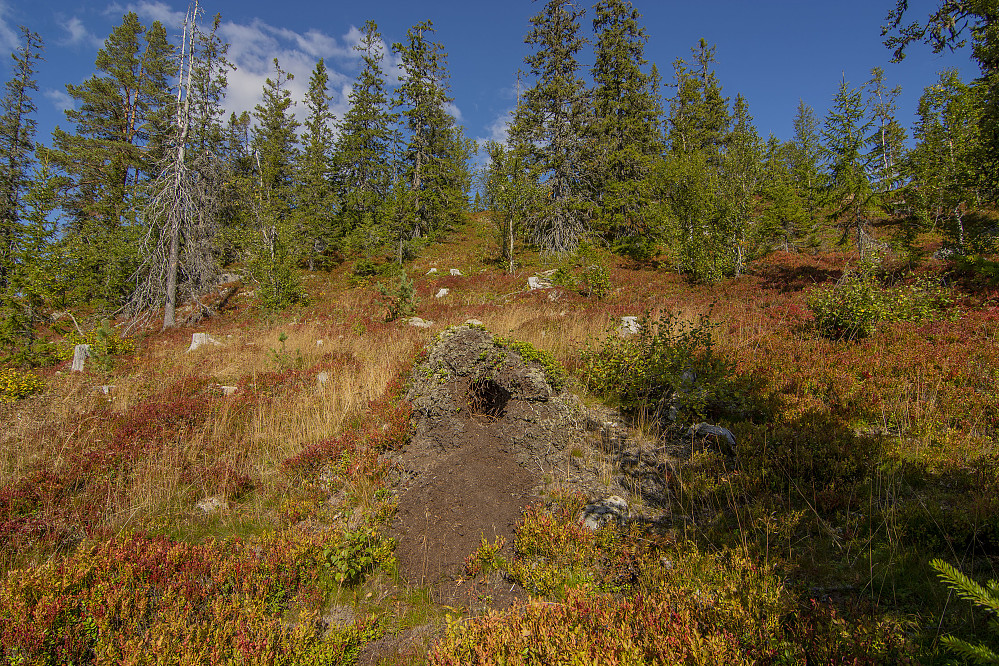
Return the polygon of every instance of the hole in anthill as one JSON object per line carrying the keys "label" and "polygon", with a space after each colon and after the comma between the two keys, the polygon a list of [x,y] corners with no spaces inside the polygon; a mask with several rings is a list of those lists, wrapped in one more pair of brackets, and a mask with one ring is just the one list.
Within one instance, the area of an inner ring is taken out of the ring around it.
{"label": "hole in anthill", "polygon": [[494,418],[502,417],[511,395],[508,391],[491,379],[481,379],[472,382],[469,388],[469,406],[472,414],[485,415]]}

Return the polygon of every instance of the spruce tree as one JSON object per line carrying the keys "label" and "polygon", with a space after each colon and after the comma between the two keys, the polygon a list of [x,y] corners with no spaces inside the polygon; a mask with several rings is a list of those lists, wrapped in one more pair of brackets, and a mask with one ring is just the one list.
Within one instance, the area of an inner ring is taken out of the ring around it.
{"label": "spruce tree", "polygon": [[14,64],[12,78],[6,83],[4,95],[0,103],[0,207],[0,295],[8,291],[14,266],[20,225],[23,214],[22,199],[31,181],[37,122],[34,117],[37,107],[31,95],[39,90],[35,78],[36,62],[41,59],[41,41],[38,35],[21,26],[22,45],[11,55]]}
{"label": "spruce tree", "polygon": [[841,226],[844,241],[853,229],[858,252],[863,256],[867,245],[866,227],[871,210],[873,192],[869,177],[870,154],[866,149],[867,141],[873,122],[869,116],[862,90],[850,88],[844,76],[834,99],[832,107],[827,114],[822,132],[823,144],[822,152],[827,176],[826,185],[827,202],[831,207],[830,218]]}
{"label": "spruce tree", "polygon": [[818,129],[819,125],[812,108],[800,99],[793,125],[795,133],[789,149],[788,161],[790,170],[799,196],[804,202],[810,216],[814,218],[818,204],[818,199],[822,184],[819,161],[822,147]]}
{"label": "spruce tree", "polygon": [[467,209],[467,154],[461,134],[446,107],[454,100],[449,94],[446,55],[441,45],[428,39],[434,32],[432,23],[426,20],[407,31],[407,42],[394,44],[393,49],[401,59],[402,71],[394,107],[400,109],[405,141],[401,157],[402,176],[408,184],[410,191],[408,202],[412,207],[413,228],[408,233],[414,238],[437,233],[460,220]]}
{"label": "spruce tree", "polygon": [[371,237],[380,233],[380,226],[386,213],[385,203],[393,180],[391,157],[394,138],[393,126],[394,118],[388,109],[385,76],[382,66],[385,54],[383,42],[373,21],[367,21],[363,27],[360,41],[354,48],[361,53],[363,67],[352,87],[349,97],[350,106],[339,126],[340,135],[336,146],[334,162],[343,218],[347,230]]}
{"label": "spruce tree", "polygon": [[137,223],[142,186],[156,171],[155,166],[162,157],[165,135],[173,107],[170,79],[178,72],[173,47],[167,40],[166,33],[159,21],[145,28],[134,13],[129,12],[106,40],[95,61],[98,73],[79,85],[67,85],[67,91],[77,104],[65,114],[76,129],[73,135],[57,127],[53,134],[53,147],[48,153],[52,162],[70,182],[60,203],[68,218],[68,239],[73,246],[81,297],[98,297],[109,307],[118,304],[129,291],[126,281],[136,270],[140,231]]}
{"label": "spruce tree", "polygon": [[674,95],[670,102],[668,137],[671,149],[675,152],[690,153],[699,152],[704,154],[709,163],[717,167],[720,163],[726,138],[729,134],[731,119],[728,109],[728,99],[722,95],[722,88],[714,71],[716,46],[709,46],[703,37],[696,47],[691,49],[692,57],[690,63],[678,59],[674,64]]}
{"label": "spruce tree", "polygon": [[650,208],[649,176],[662,147],[658,124],[661,111],[653,76],[645,71],[644,49],[647,38],[637,10],[627,0],[603,0],[594,7],[593,29],[596,35],[592,98],[593,119],[588,128],[588,153],[593,156],[588,172],[588,180],[603,229],[606,234],[632,248],[646,246],[656,239]]}
{"label": "spruce tree", "polygon": [[752,241],[759,236],[753,227],[752,210],[759,186],[762,170],[763,146],[748,109],[748,104],[742,95],[738,94],[732,110],[732,128],[725,140],[726,148],[722,158],[721,169],[722,197],[725,209],[719,217],[712,234],[718,251],[731,252],[731,272],[736,276],[740,275],[747,260],[753,258],[758,252]]}
{"label": "spruce tree", "polygon": [[524,147],[507,147],[497,142],[491,141],[485,146],[489,159],[484,181],[485,204],[499,232],[502,248],[502,256],[510,273],[515,272],[514,249],[516,236],[522,232],[524,224],[531,218],[532,207],[536,204],[538,196],[537,188],[524,167]]}
{"label": "spruce tree", "polygon": [[308,113],[304,124],[305,130],[301,138],[302,148],[296,168],[296,196],[295,225],[300,254],[305,257],[310,271],[315,269],[318,261],[329,253],[343,235],[335,226],[335,201],[331,181],[333,169],[331,153],[334,139],[333,130],[334,117],[330,108],[331,97],[328,90],[329,76],[324,60],[319,59],[311,76],[305,102]]}
{"label": "spruce tree", "polygon": [[782,142],[771,135],[767,142],[761,170],[760,200],[761,208],[760,218],[755,230],[756,242],[764,248],[771,243],[780,244],[786,250],[790,249],[796,240],[809,230],[811,214],[808,209],[809,189],[799,187],[795,158],[799,154],[799,146],[794,142]]}
{"label": "spruce tree", "polygon": [[574,250],[583,234],[590,207],[583,184],[585,175],[585,129],[590,112],[584,81],[578,77],[579,53],[585,41],[579,34],[579,20],[585,13],[569,0],[549,0],[541,12],[531,19],[532,27],[525,39],[534,51],[524,59],[536,83],[524,93],[524,101],[517,109],[511,130],[512,140],[528,148],[526,164],[536,182],[541,183],[548,194],[545,205],[539,207],[531,229],[532,239],[548,252],[561,253]]}
{"label": "spruce tree", "polygon": [[[42,247],[37,253],[32,250],[43,241],[48,244],[49,238],[34,241],[37,229],[31,221],[31,189],[39,177],[34,168],[36,120],[33,115],[38,111],[32,96],[39,90],[35,78],[36,62],[41,59],[41,41],[38,35],[21,26],[22,43],[11,56],[13,60],[13,75],[6,84],[0,106],[0,233],[0,345],[14,362],[20,365],[30,364],[34,329],[42,299],[35,297],[42,285],[49,283],[53,276],[37,275],[36,271],[42,268]],[[38,285],[31,284],[27,277],[40,278]]]}
{"label": "spruce tree", "polygon": [[273,62],[275,71],[274,78],[267,78],[263,87],[263,101],[255,106],[253,116],[256,123],[252,131],[251,143],[256,169],[256,190],[253,198],[256,205],[257,231],[253,267],[254,275],[261,285],[261,300],[268,309],[279,309],[299,301],[303,296],[294,268],[293,244],[293,231],[291,223],[297,142],[296,130],[299,124],[290,111],[294,103],[287,85],[294,75],[282,70],[276,57]]}

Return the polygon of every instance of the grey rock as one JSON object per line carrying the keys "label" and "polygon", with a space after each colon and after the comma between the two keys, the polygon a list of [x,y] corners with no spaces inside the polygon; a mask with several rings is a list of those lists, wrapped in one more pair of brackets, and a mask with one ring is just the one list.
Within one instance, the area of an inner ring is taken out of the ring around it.
{"label": "grey rock", "polygon": [[234,386],[219,386],[224,396],[228,397],[234,394],[238,391],[238,387]]}
{"label": "grey rock", "polygon": [[227,510],[229,507],[228,502],[222,497],[214,496],[203,499],[196,504],[197,509],[206,514],[212,514]]}
{"label": "grey rock", "polygon": [[528,285],[530,290],[548,289],[552,288],[552,283],[546,279],[536,276],[532,276],[528,278]]}
{"label": "grey rock", "polygon": [[329,372],[325,371],[321,371],[317,377],[317,381],[319,385],[324,385],[328,383],[330,377]]}
{"label": "grey rock", "polygon": [[194,333],[192,336],[192,341],[190,346],[187,351],[188,353],[206,345],[211,345],[218,346],[223,344],[206,333]]}
{"label": "grey rock", "polygon": [[603,527],[612,522],[619,524],[627,523],[629,512],[628,503],[621,497],[615,495],[588,504],[581,513],[580,520],[584,527],[594,531]]}
{"label": "grey rock", "polygon": [[623,316],[617,330],[620,336],[625,337],[638,334],[641,328],[639,321],[639,317],[635,316]]}
{"label": "grey rock", "polygon": [[238,274],[232,273],[223,273],[219,276],[218,283],[221,284],[226,284],[242,280],[242,276]]}
{"label": "grey rock", "polygon": [[480,327],[484,325],[480,320],[474,319],[466,319],[465,324],[472,326],[478,326]]}
{"label": "grey rock", "polygon": [[706,423],[700,423],[690,427],[687,432],[687,437],[693,438],[698,437],[703,438],[711,436],[716,438],[723,454],[728,455],[736,455],[736,440],[733,433],[729,430],[719,426]]}
{"label": "grey rock", "polygon": [[425,320],[419,317],[412,317],[407,320],[407,323],[411,326],[421,328],[429,328],[434,325],[434,321]]}

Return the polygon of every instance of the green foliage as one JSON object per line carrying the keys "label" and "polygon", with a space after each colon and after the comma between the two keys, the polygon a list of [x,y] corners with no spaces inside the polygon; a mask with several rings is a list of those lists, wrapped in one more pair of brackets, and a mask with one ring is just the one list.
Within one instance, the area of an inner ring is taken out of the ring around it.
{"label": "green foliage", "polygon": [[[988,581],[984,587],[948,563],[938,559],[930,561],[930,566],[937,571],[941,580],[961,598],[971,602],[974,606],[987,612],[991,615],[988,625],[990,632],[993,636],[999,634],[999,623],[996,618],[999,614],[999,584],[994,580]],[[973,664],[999,664],[999,653],[983,643],[973,643],[948,634],[940,641],[959,657]]]}
{"label": "green foliage", "polygon": [[565,371],[558,363],[549,351],[539,349],[527,342],[496,336],[492,339],[495,346],[516,351],[525,362],[537,364],[543,369],[547,381],[554,391],[558,392],[564,387],[567,380],[567,375]]}
{"label": "green foliage", "polygon": [[36,392],[41,391],[44,387],[44,382],[38,377],[31,373],[20,372],[11,368],[0,368],[0,403],[10,403]]}
{"label": "green foliage", "polygon": [[808,307],[814,317],[816,327],[822,336],[832,339],[860,339],[872,335],[881,322],[900,321],[914,322],[943,317],[953,307],[953,297],[948,289],[932,278],[919,278],[908,284],[891,287],[884,286],[877,273],[877,262],[869,261],[848,272],[832,287],[816,289],[808,297]]}
{"label": "green foliage", "polygon": [[409,278],[404,270],[399,277],[397,284],[393,287],[388,287],[382,283],[378,284],[379,293],[384,297],[387,308],[386,321],[394,321],[402,317],[413,316],[419,303],[413,280]]}
{"label": "green foliage", "polygon": [[716,418],[739,409],[733,378],[734,365],[716,351],[712,333],[714,326],[705,314],[695,323],[684,323],[677,314],[665,313],[657,321],[647,315],[640,320],[640,333],[634,337],[609,336],[599,350],[587,349],[582,353],[584,380],[589,389],[614,400],[629,413],[649,417],[663,425],[680,427],[710,417]]}

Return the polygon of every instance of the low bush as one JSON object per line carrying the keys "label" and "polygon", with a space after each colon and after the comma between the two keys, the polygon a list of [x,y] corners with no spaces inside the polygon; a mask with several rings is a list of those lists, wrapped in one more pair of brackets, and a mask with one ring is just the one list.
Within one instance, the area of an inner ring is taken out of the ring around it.
{"label": "low bush", "polygon": [[44,388],[44,383],[38,376],[28,372],[23,372],[10,368],[0,368],[0,403],[12,403],[19,399],[40,391]]}
{"label": "low bush", "polygon": [[741,402],[734,380],[734,365],[716,350],[712,333],[714,326],[705,314],[694,324],[682,322],[677,315],[666,313],[657,321],[647,315],[640,320],[640,332],[634,337],[609,336],[599,350],[587,349],[582,353],[584,381],[589,389],[614,401],[627,412],[649,418],[665,426],[674,425],[678,427],[709,418],[716,418],[741,410]]}
{"label": "low bush", "polygon": [[808,306],[814,317],[815,326],[822,336],[832,339],[858,339],[871,336],[882,322],[905,321],[914,322],[941,317],[954,304],[949,290],[937,281],[926,278],[916,279],[913,283],[890,287],[884,285],[873,265],[864,263],[859,268],[847,272],[834,286],[815,290],[809,295]]}

